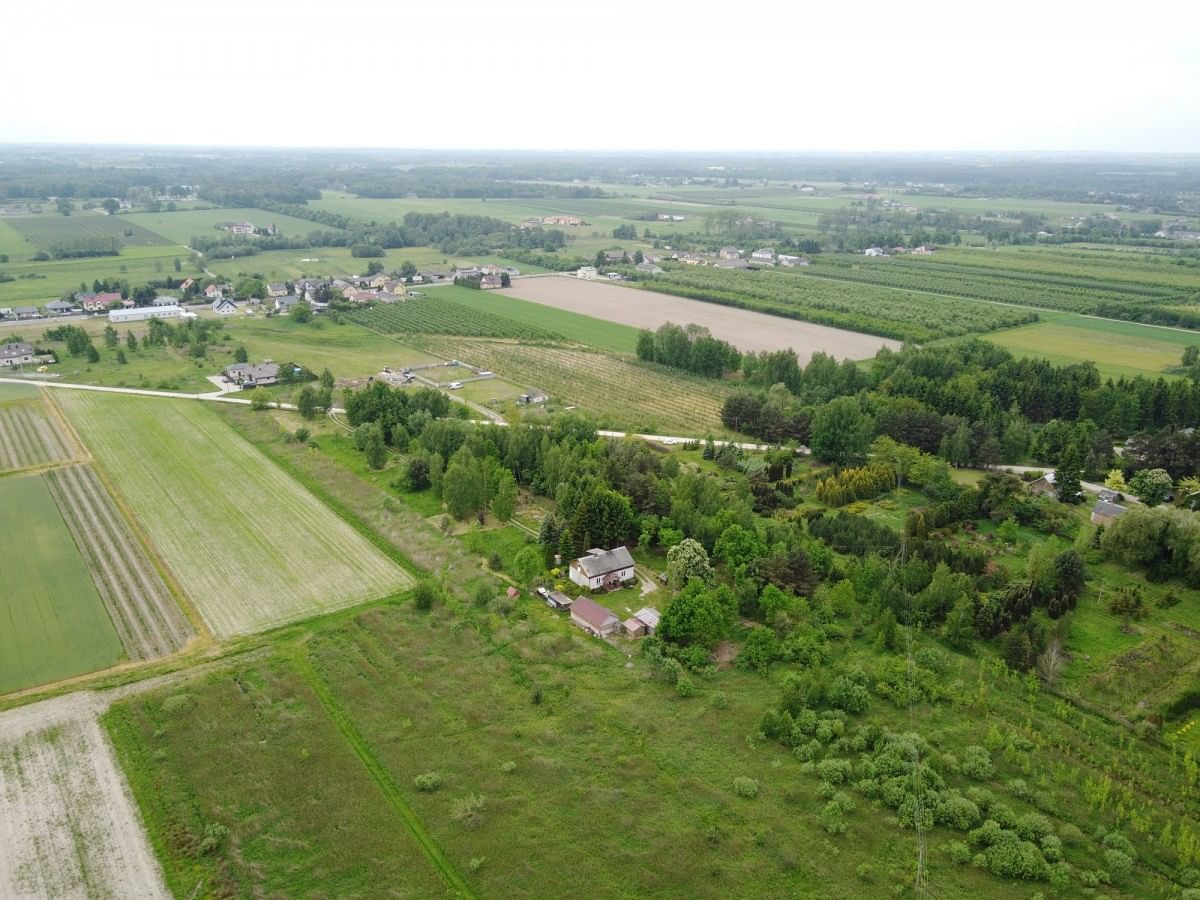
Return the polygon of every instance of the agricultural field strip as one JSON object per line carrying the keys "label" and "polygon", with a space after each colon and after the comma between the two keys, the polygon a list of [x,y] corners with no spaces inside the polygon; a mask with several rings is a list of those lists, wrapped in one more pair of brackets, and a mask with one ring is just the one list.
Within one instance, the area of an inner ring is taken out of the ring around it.
{"label": "agricultural field strip", "polygon": [[726,340],[744,351],[795,349],[804,365],[816,351],[825,351],[836,357],[857,359],[871,356],[883,346],[899,350],[900,343],[860,332],[793,320],[763,312],[716,305],[699,300],[643,292],[619,285],[604,284],[570,277],[547,277],[518,280],[512,287],[495,293],[642,328],[654,329],[669,321],[680,325],[697,324],[708,328],[715,337]]}
{"label": "agricultural field strip", "polygon": [[65,392],[67,413],[85,430],[96,457],[209,627],[221,638],[253,632],[390,594],[409,585],[411,578],[322,503],[229,428],[207,406],[81,391]]}
{"label": "agricultural field strip", "polygon": [[648,364],[630,362],[614,355],[574,348],[535,346],[483,339],[459,339],[433,335],[422,340],[421,346],[440,356],[470,359],[473,364],[494,369],[510,382],[544,390],[595,415],[601,427],[621,427],[628,431],[683,434],[725,433],[719,414],[722,402],[733,389],[731,385],[687,375],[679,370],[660,370]]}
{"label": "agricultural field strip", "polygon": [[60,217],[39,216],[35,217],[13,217],[5,220],[29,242],[40,250],[49,251],[60,245],[67,245],[73,242],[92,240],[114,240],[119,247],[164,245],[172,243],[160,235],[121,217],[98,216]]}
{"label": "agricultural field strip", "polygon": [[0,897],[18,899],[56,897],[114,897],[154,900],[170,897],[123,775],[116,764],[114,753],[96,718],[103,704],[92,693],[78,693],[0,713]]}
{"label": "agricultural field strip", "polygon": [[354,310],[348,317],[358,324],[390,334],[403,333],[447,334],[454,335],[541,340],[564,340],[563,335],[532,325],[521,323],[498,314],[472,309],[439,296],[426,298],[411,299],[406,302]]}
{"label": "agricultural field strip", "polygon": [[69,439],[60,431],[39,400],[11,402],[0,404],[0,472],[12,471],[61,463],[77,457]]}
{"label": "agricultural field strip", "polygon": [[77,466],[48,473],[45,479],[80,551],[88,563],[94,580],[124,647],[131,659],[144,660],[169,655],[181,649],[192,635],[191,629],[163,580],[130,528],[122,519],[111,499],[90,466]]}

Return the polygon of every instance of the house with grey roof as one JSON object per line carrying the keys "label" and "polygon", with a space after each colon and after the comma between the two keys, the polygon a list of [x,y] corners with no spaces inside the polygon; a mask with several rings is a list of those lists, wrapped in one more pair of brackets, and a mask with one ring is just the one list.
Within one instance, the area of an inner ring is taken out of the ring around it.
{"label": "house with grey roof", "polygon": [[1118,518],[1127,512],[1127,508],[1115,503],[1098,499],[1092,509],[1090,519],[1093,524],[1107,526],[1111,525]]}
{"label": "house with grey roof", "polygon": [[636,579],[633,557],[624,545],[610,550],[591,548],[586,555],[572,561],[569,567],[570,580],[579,586],[591,589],[611,589]]}
{"label": "house with grey roof", "polygon": [[223,373],[226,379],[245,389],[276,384],[278,380],[279,365],[271,363],[254,364],[238,363],[227,367]]}
{"label": "house with grey roof", "polygon": [[50,302],[45,305],[46,311],[53,315],[66,315],[78,311],[78,308],[71,302],[60,300],[56,300]]}
{"label": "house with grey roof", "polygon": [[33,346],[25,342],[18,341],[4,344],[0,347],[0,367],[13,367],[33,363],[35,359],[35,350]]}

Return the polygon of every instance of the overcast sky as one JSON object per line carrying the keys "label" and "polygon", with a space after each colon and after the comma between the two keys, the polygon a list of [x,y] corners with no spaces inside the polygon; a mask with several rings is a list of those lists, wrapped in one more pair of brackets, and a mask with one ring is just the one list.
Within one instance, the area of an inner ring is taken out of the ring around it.
{"label": "overcast sky", "polygon": [[208,0],[5,0],[5,42],[0,54],[0,142],[80,142],[284,146],[807,151],[1048,150],[1200,152],[1200,0],[1141,3],[1100,0],[919,0],[915,2],[774,2],[515,0]]}

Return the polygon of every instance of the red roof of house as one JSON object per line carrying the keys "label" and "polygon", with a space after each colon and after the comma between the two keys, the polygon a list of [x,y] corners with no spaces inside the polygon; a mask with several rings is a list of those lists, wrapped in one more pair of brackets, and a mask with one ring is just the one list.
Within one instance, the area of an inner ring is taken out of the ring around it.
{"label": "red roof of house", "polygon": [[613,612],[586,597],[579,597],[571,606],[571,614],[576,615],[583,621],[594,628],[599,629],[614,621],[619,621]]}

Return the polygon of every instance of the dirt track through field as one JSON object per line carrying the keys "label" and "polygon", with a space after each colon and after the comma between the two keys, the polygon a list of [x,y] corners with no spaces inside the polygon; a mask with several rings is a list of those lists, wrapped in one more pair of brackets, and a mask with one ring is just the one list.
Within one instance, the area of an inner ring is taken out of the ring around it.
{"label": "dirt track through field", "polygon": [[192,630],[149,557],[90,466],[74,466],[47,473],[46,480],[80,552],[89,565],[95,583],[126,651],[131,659],[142,660],[168,655],[182,648],[192,635]]}
{"label": "dirt track through field", "polygon": [[0,713],[0,897],[15,900],[54,898],[165,898],[170,897],[111,748],[96,719],[103,705],[93,693],[79,693]]}
{"label": "dirt track through field", "polygon": [[737,308],[617,285],[562,276],[517,279],[511,288],[491,292],[498,300],[506,295],[598,318],[653,330],[668,321],[681,325],[694,323],[708,328],[715,337],[728,341],[743,351],[771,351],[792,348],[805,365],[815,352],[822,351],[840,359],[864,359],[872,356],[883,346],[899,350],[901,343],[889,339]]}

